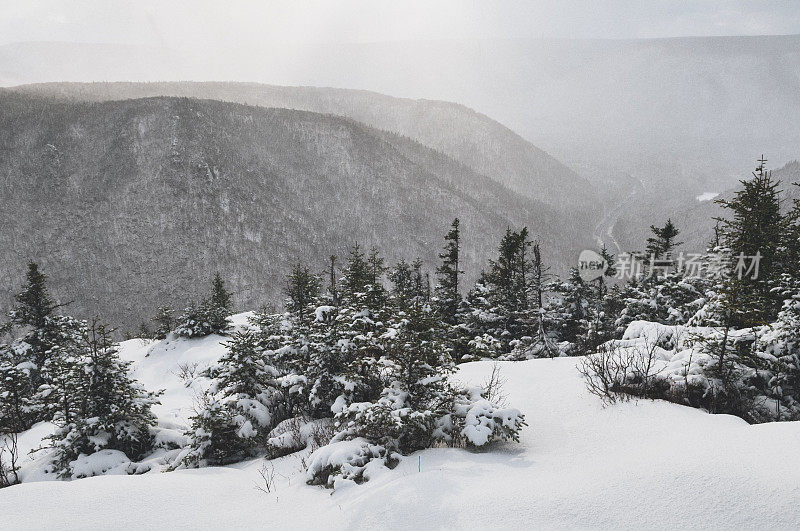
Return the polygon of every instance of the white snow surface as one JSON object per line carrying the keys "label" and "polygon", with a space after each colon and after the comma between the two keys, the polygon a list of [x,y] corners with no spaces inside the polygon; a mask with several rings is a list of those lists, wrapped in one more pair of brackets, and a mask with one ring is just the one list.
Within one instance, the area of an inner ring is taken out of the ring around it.
{"label": "white snow surface", "polygon": [[710,201],[716,198],[719,194],[718,192],[705,192],[695,197],[697,201],[702,202]]}
{"label": "white snow surface", "polygon": [[[0,512],[5,529],[130,528],[296,528],[363,529],[386,528],[661,528],[800,528],[800,422],[749,425],[740,419],[658,401],[639,400],[603,407],[599,399],[587,393],[573,357],[500,363],[509,404],[525,413],[528,426],[522,431],[520,444],[504,443],[479,451],[448,448],[428,449],[403,458],[393,471],[381,466],[369,471],[368,483],[343,485],[334,491],[307,485],[302,459],[308,461],[310,449],[267,462],[275,484],[268,495],[255,487],[263,484],[259,471],[265,463],[259,459],[227,467],[159,473],[159,465],[142,475],[106,475],[71,481],[34,481],[32,473],[23,484],[0,490]],[[135,362],[135,375],[151,389],[167,388],[157,413],[162,427],[180,430],[191,412],[194,393],[208,383],[198,377],[188,389],[177,375],[179,364],[198,362],[202,368],[223,353],[219,337],[147,343],[136,340],[123,343],[122,356]],[[456,377],[468,385],[482,384],[493,370],[491,361],[462,364]],[[43,422],[21,436],[24,446],[32,449],[53,427]],[[124,459],[114,453],[87,461],[86,467],[121,465]]]}

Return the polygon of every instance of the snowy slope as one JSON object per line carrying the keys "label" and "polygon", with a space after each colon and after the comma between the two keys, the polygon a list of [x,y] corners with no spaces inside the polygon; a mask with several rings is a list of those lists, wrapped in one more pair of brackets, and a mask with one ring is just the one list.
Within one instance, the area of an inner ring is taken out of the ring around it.
{"label": "snowy slope", "polygon": [[[301,460],[306,453],[274,460],[275,488],[270,495],[256,490],[262,461],[256,460],[229,467],[127,476],[102,476],[70,482],[30,482],[0,491],[0,513],[10,528],[73,528],[236,527],[423,528],[619,527],[628,528],[723,527],[734,528],[800,528],[800,423],[749,425],[736,417],[716,415],[664,402],[638,401],[603,408],[598,399],[586,392],[572,358],[501,363],[509,402],[523,411],[530,426],[523,431],[520,444],[506,444],[481,453],[457,449],[430,449],[407,457],[392,471],[384,470],[366,484],[332,492],[305,484]],[[193,390],[182,387],[176,365],[193,360],[208,364],[222,352],[216,339],[174,342],[171,349],[136,341],[124,343],[123,355],[136,361],[136,374],[149,386],[170,387],[158,412],[161,426],[178,425],[191,413]],[[491,371],[490,361],[463,365],[457,377],[467,382],[482,383]]]}

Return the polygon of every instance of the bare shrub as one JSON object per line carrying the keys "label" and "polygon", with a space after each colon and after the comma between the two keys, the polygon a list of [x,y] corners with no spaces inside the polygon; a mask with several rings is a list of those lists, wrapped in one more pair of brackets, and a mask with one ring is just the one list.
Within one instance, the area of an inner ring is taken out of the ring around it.
{"label": "bare shrub", "polygon": [[630,373],[632,377],[632,381],[624,384],[625,391],[647,398],[654,398],[663,395],[664,389],[654,384],[658,381],[657,375],[664,370],[663,366],[656,370],[655,363],[657,359],[656,350],[660,341],[660,336],[659,339],[653,343],[647,342],[643,345],[634,348]]}
{"label": "bare shrub", "polygon": [[17,464],[19,456],[18,443],[18,433],[9,433],[4,436],[3,443],[0,447],[0,488],[6,487],[20,483],[18,472],[19,468]]}
{"label": "bare shrub", "polygon": [[484,382],[483,389],[484,389],[483,396],[491,403],[501,407],[505,407],[507,403],[507,393],[505,393],[504,388],[507,378],[502,377],[499,363],[494,363],[492,367],[492,371],[488,379]]}
{"label": "bare shrub", "polygon": [[584,376],[588,392],[600,397],[607,404],[628,400],[632,396],[651,398],[662,398],[669,390],[668,386],[660,385],[658,376],[665,368],[657,366],[657,350],[661,341],[661,336],[654,341],[649,341],[630,347],[622,347],[614,341],[599,345],[596,354],[586,356],[579,365],[578,370]]}
{"label": "bare shrub", "polygon": [[187,387],[198,375],[199,362],[186,362],[184,363],[180,363],[177,365],[178,371],[173,373],[181,379]]}
{"label": "bare shrub", "polygon": [[579,364],[578,370],[584,377],[587,389],[590,393],[600,397],[603,402],[609,404],[627,400],[628,396],[623,393],[621,383],[625,381],[633,361],[633,354],[610,343],[606,343],[599,346],[596,354],[584,357]]}
{"label": "bare shrub", "polygon": [[276,488],[276,474],[273,463],[265,461],[259,470],[259,475],[261,478],[261,482],[256,484],[256,489],[267,494],[270,494],[274,492]]}
{"label": "bare shrub", "polygon": [[336,429],[333,423],[314,422],[308,437],[308,445],[312,452],[323,446],[328,444],[336,433]]}

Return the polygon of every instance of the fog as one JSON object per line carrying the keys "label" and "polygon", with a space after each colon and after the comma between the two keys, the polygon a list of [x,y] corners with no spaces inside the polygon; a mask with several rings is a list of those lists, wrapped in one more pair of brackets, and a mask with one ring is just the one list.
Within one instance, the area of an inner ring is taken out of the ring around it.
{"label": "fog", "polygon": [[800,9],[796,2],[723,1],[717,2],[617,1],[598,3],[550,0],[535,2],[398,2],[364,1],[328,2],[99,2],[0,2],[4,14],[0,24],[0,86],[46,81],[151,80],[223,80],[365,89],[402,97],[440,99],[464,104],[493,117],[572,166],[630,173],[644,181],[658,181],[676,175],[703,188],[707,182],[731,182],[763,151],[778,165],[797,158],[800,80],[800,39],[763,36],[800,33]]}

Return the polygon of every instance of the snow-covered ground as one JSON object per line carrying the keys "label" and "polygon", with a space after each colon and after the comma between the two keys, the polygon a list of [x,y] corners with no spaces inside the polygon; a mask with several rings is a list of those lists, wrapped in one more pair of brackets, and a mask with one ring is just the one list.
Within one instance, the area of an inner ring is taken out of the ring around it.
{"label": "snow-covered ground", "polygon": [[[268,468],[275,479],[271,494],[258,490],[263,461],[256,460],[228,467],[137,475],[108,475],[69,482],[31,481],[0,491],[0,512],[4,528],[267,528],[521,528],[525,527],[654,528],[800,528],[800,422],[750,425],[733,416],[715,415],[665,402],[642,400],[603,407],[599,399],[586,392],[573,357],[500,363],[509,403],[525,412],[529,426],[524,429],[520,444],[505,444],[480,452],[446,448],[425,450],[404,458],[394,470],[383,469],[367,483],[333,491],[306,485],[302,461],[307,452],[274,460]],[[151,344],[136,340],[123,343],[122,356],[135,362],[135,375],[149,387],[168,389],[157,412],[162,428],[180,428],[192,412],[193,398],[204,382],[198,380],[188,388],[183,385],[180,366],[197,362],[200,370],[223,352],[217,338]],[[490,361],[462,365],[457,377],[466,382],[482,383],[493,369]],[[32,447],[52,428],[42,423],[22,437],[22,446]]]}

